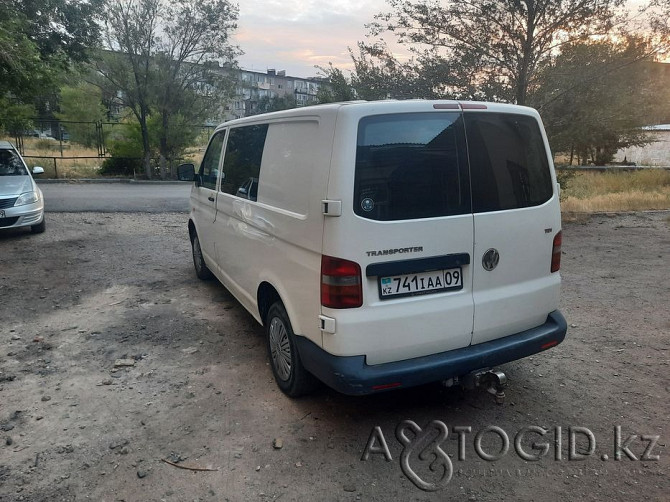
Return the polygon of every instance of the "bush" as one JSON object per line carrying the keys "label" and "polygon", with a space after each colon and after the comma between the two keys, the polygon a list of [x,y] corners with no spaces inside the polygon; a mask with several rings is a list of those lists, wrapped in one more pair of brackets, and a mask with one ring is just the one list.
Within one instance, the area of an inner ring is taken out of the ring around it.
{"label": "bush", "polygon": [[111,157],[104,160],[100,173],[103,175],[115,175],[132,176],[136,173],[143,174],[142,160],[137,158]]}
{"label": "bush", "polygon": [[144,171],[142,162],[143,152],[139,124],[131,122],[118,124],[110,133],[108,141],[108,151],[112,156],[104,160],[101,170],[101,175],[124,176],[143,175]]}
{"label": "bush", "polygon": [[556,171],[557,182],[561,185],[561,200],[565,199],[565,194],[573,179],[576,175],[576,171],[568,168],[557,168]]}

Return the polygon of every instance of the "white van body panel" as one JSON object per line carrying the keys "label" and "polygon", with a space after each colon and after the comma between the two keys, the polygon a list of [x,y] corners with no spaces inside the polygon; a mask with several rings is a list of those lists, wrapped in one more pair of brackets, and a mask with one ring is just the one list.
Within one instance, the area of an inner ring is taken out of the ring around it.
{"label": "white van body panel", "polygon": [[[550,265],[548,259],[556,229],[560,227],[560,221],[556,221],[557,196],[544,206],[546,207],[521,209],[475,215],[474,290],[475,315],[472,344],[480,343],[538,326],[545,322],[547,313],[557,308],[560,289],[560,277],[558,273],[549,273]],[[498,266],[492,271],[485,270],[482,265],[482,259],[487,249],[496,248],[501,256]],[[538,254],[537,250],[547,250]]]}
{"label": "white van body panel", "polygon": [[323,344],[318,319],[320,313],[319,288],[323,225],[321,201],[325,198],[330,157],[319,154],[324,151],[330,151],[336,116],[336,109],[315,115],[306,110],[282,121],[270,121],[261,166],[261,181],[258,187],[257,202],[219,191],[217,195],[216,210],[217,214],[212,237],[216,251],[217,276],[231,292],[260,322],[257,293],[261,284],[266,281],[278,291],[291,319],[295,332],[307,337],[319,345]]}

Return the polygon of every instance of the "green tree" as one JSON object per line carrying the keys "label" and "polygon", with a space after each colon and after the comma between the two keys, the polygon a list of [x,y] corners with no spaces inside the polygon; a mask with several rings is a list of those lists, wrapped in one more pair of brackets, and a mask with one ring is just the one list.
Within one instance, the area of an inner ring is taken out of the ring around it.
{"label": "green tree", "polygon": [[316,67],[327,81],[327,85],[321,85],[317,92],[317,103],[327,103],[348,101],[356,99],[356,94],[351,84],[347,79],[342,71],[338,68],[334,67],[330,62],[328,68],[318,66]]}
{"label": "green tree", "polygon": [[105,0],[90,0],[82,1],[60,0],[12,0],[12,5],[23,15],[27,22],[27,34],[38,48],[43,62],[61,66],[64,70],[69,69],[71,63],[79,63],[87,61],[90,49],[97,46],[100,37],[99,16],[105,4]]}
{"label": "green tree", "polygon": [[21,136],[24,132],[32,127],[33,123],[32,119],[36,114],[35,107],[31,104],[24,104],[5,96],[5,97],[0,96],[0,129],[4,129],[7,133],[15,137]]}
{"label": "green tree", "polygon": [[109,4],[105,17],[105,28],[104,41],[107,50],[103,50],[93,59],[95,68],[101,77],[97,83],[101,88],[118,97],[122,104],[133,113],[139,124],[142,142],[144,171],[147,178],[152,178],[150,138],[148,126],[151,104],[151,89],[154,73],[152,60],[155,50],[159,20],[160,0],[118,0]]}
{"label": "green tree", "polygon": [[[35,104],[38,98],[56,94],[62,74],[72,69],[73,65],[86,60],[89,48],[97,44],[99,36],[99,27],[97,21],[103,0],[90,0],[86,2],[75,2],[68,0],[2,0],[0,4],[0,99],[17,106]],[[4,125],[11,119],[5,110]]]}
{"label": "green tree", "polygon": [[[157,41],[157,49],[154,59],[156,66],[156,77],[153,89],[155,108],[161,123],[158,139],[161,177],[166,177],[167,161],[180,156],[184,149],[197,135],[193,125],[201,123],[207,119],[220,117],[225,104],[234,94],[235,88],[233,74],[239,49],[231,43],[230,36],[235,29],[238,12],[237,8],[227,0],[174,0],[164,7],[161,26],[162,35]],[[226,71],[220,67],[222,62]],[[184,133],[189,128],[191,133]]]}
{"label": "green tree", "polygon": [[41,64],[41,57],[37,46],[27,35],[28,22],[22,14],[13,10],[6,3],[0,3],[0,94],[4,96],[11,94],[17,99],[30,98],[36,93],[39,87],[39,82],[48,76]]}
{"label": "green tree", "polygon": [[253,115],[296,108],[297,103],[294,95],[286,95],[284,96],[272,96],[274,97],[265,96],[261,97],[256,104],[256,107],[251,110],[247,115]]}
{"label": "green tree", "polygon": [[107,109],[103,106],[100,88],[86,82],[82,82],[74,86],[65,86],[60,89],[60,112],[54,113],[58,119],[65,122],[72,122],[64,125],[70,135],[71,141],[79,143],[87,147],[95,145],[98,138],[95,126],[92,122],[104,121],[107,115]]}
{"label": "green tree", "polygon": [[[131,110],[139,123],[142,138],[145,175],[151,178],[151,139],[148,123],[152,115],[160,117],[162,128],[159,132],[159,152],[161,159],[161,174],[165,176],[167,159],[171,156],[178,138],[169,138],[170,131],[175,131],[175,124],[184,121],[200,122],[210,113],[218,113],[232,88],[231,69],[238,51],[229,41],[237,16],[237,8],[225,0],[176,0],[167,4],[157,0],[112,0],[106,15],[105,44],[107,48],[96,61],[96,69],[103,78],[98,84],[110,94],[116,94],[124,106]],[[219,66],[221,60],[229,65],[223,71]]]}
{"label": "green tree", "polygon": [[422,66],[413,58],[406,62],[398,61],[383,41],[370,46],[361,42],[358,44],[359,52],[358,58],[350,49],[350,54],[354,63],[354,71],[351,77],[351,81],[357,96],[366,100],[424,98],[428,99],[442,97],[431,81],[428,61]]}
{"label": "green tree", "polygon": [[121,175],[125,176],[134,175],[142,171],[144,167],[142,162],[143,152],[143,148],[142,135],[139,124],[133,117],[126,116],[122,118],[120,123],[113,126],[107,138],[107,146],[111,157],[104,160],[102,167],[101,173],[105,175]]}
{"label": "green tree", "polygon": [[[359,45],[360,57],[353,56],[357,72],[357,82],[362,82],[369,78],[402,75],[409,69],[406,87],[421,94],[417,97],[449,96],[461,98],[507,101],[525,104],[529,90],[534,86],[538,71],[546,64],[561,45],[597,34],[607,33],[612,24],[614,9],[622,4],[624,0],[446,0],[389,0],[391,12],[379,14],[371,27],[371,34],[377,37],[389,31],[414,55],[410,68],[396,59],[383,41]],[[360,75],[369,68],[371,75]]]}
{"label": "green tree", "polygon": [[530,98],[530,104],[538,108],[543,117],[552,148],[555,152],[569,154],[571,164],[574,156],[581,163],[591,162],[600,165],[610,162],[617,150],[630,146],[640,146],[650,141],[643,129],[658,102],[660,89],[658,81],[653,78],[649,58],[654,51],[648,40],[628,36],[617,41],[603,39],[596,41],[575,43],[563,46],[561,53],[550,66],[545,67],[538,77],[538,89]]}

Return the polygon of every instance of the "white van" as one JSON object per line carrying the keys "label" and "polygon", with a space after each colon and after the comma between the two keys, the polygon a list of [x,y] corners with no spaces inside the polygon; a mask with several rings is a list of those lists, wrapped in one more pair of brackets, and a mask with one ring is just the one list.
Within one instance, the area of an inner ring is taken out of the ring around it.
{"label": "white van", "polygon": [[[311,391],[316,378],[344,394],[364,394],[451,379],[540,352],[563,341],[567,325],[559,310],[561,235],[559,191],[547,140],[537,111],[524,107],[491,103],[420,101],[353,102],[314,106],[239,119],[222,124],[214,132],[192,187],[189,231],[198,278],[215,276],[265,328],[272,369],[279,388],[291,397]],[[184,165],[179,168],[188,180],[192,165]]]}

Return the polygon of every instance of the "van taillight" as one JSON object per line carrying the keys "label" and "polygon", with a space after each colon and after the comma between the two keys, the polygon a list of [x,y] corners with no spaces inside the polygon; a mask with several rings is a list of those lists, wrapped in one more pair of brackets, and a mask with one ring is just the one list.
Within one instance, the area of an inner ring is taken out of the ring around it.
{"label": "van taillight", "polygon": [[326,256],[322,256],[321,265],[321,304],[325,307],[342,309],[343,308],[355,308],[361,306],[363,302],[361,272],[361,268],[357,263],[347,260]]}
{"label": "van taillight", "polygon": [[560,230],[556,235],[553,240],[553,244],[551,266],[551,273],[559,271],[560,267],[561,257],[562,234]]}

